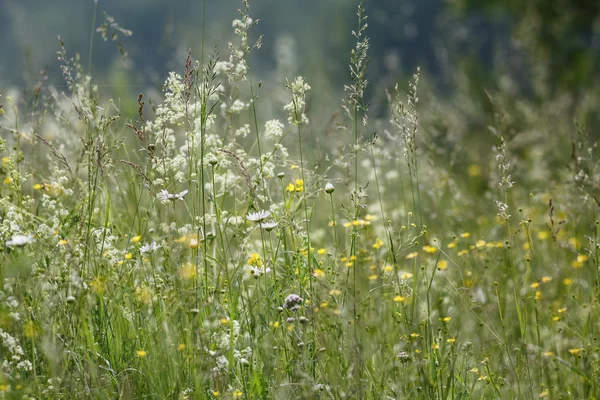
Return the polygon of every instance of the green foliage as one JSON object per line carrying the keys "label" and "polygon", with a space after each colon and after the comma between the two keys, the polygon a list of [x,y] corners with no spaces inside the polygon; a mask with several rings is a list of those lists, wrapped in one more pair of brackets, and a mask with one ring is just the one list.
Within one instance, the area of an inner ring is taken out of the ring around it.
{"label": "green foliage", "polygon": [[563,0],[555,1],[537,0],[524,2],[517,0],[460,0],[451,2],[466,10],[486,9],[508,14],[515,27],[514,32],[519,41],[528,48],[533,59],[546,65],[549,70],[548,82],[558,90],[573,90],[582,88],[596,81],[598,74],[598,49],[592,44],[597,38],[598,33],[597,22],[600,17],[600,3],[588,0]]}
{"label": "green foliage", "polygon": [[[546,98],[517,96],[517,77],[489,75],[490,88],[478,87],[478,78],[456,71],[454,94],[441,98],[428,86],[427,75],[416,72],[406,92],[394,84],[384,118],[370,115],[365,94],[369,45],[365,10],[360,6],[345,100],[332,117],[311,106],[325,88],[302,77],[290,77],[285,89],[254,81],[248,55],[262,44],[252,39],[259,24],[250,17],[248,1],[243,4],[228,48],[194,59],[190,51],[181,72],[171,72],[165,81],[162,101],[150,103],[144,95],[120,101],[104,100],[100,89],[85,72],[78,55],[70,56],[61,41],[59,59],[67,86],[64,92],[41,82],[32,95],[35,101],[2,97],[0,157],[0,397],[36,399],[109,398],[386,399],[565,398],[594,399],[599,397],[600,352],[597,343],[600,285],[600,175],[595,135],[583,126],[600,104],[597,90],[553,94],[542,81],[535,86]],[[128,32],[109,18],[99,33]],[[126,121],[121,107],[138,110],[135,117]],[[325,129],[313,121],[330,120]]]}

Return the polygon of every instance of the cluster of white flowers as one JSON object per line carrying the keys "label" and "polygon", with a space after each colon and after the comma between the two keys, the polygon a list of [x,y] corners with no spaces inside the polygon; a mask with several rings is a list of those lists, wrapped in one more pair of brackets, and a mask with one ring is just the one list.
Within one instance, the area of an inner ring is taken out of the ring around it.
{"label": "cluster of white flowers", "polygon": [[495,201],[498,209],[498,213],[497,215],[501,218],[506,221],[507,220],[512,216],[507,213],[508,207],[509,206],[505,203],[500,201]]}
{"label": "cluster of white flowers", "polygon": [[31,235],[26,235],[16,234],[8,241],[5,242],[6,246],[11,247],[19,247],[27,245],[32,243],[35,241]]}
{"label": "cluster of white flowers", "polygon": [[220,61],[215,63],[214,72],[215,74],[219,75],[225,73],[225,74],[230,72],[234,67],[233,63],[229,61]]}
{"label": "cluster of white flowers", "polygon": [[178,154],[171,157],[154,158],[152,165],[154,169],[163,179],[164,184],[170,183],[172,174],[176,182],[181,183],[185,181],[185,171],[187,167],[187,158],[182,154]]}
{"label": "cluster of white flowers", "polygon": [[233,355],[234,359],[242,365],[245,366],[250,364],[250,360],[252,359],[252,351],[251,347],[246,347],[245,349],[239,350],[234,350]]}
{"label": "cluster of white flowers", "polygon": [[229,367],[229,363],[228,358],[223,355],[221,355],[216,358],[216,365],[213,369],[214,372],[225,371],[227,371]]}
{"label": "cluster of white flowers", "polygon": [[12,336],[7,332],[0,328],[0,349],[4,349],[0,353],[5,358],[1,359],[1,368],[5,373],[9,373],[15,369],[18,371],[32,371],[32,363],[28,360],[23,360],[24,352],[17,339]]}
{"label": "cluster of white flowers", "polygon": [[186,115],[184,94],[185,90],[185,85],[180,75],[174,72],[170,72],[165,84],[166,91],[165,92],[165,98],[163,104],[157,108],[157,114],[158,116],[166,119],[170,124],[177,125],[182,125],[185,121]]}
{"label": "cluster of white flowers", "polygon": [[497,182],[501,189],[505,191],[513,187],[514,183],[510,174],[509,175],[510,168],[510,164],[507,159],[506,150],[506,143],[504,142],[504,138],[502,138],[502,143],[499,149],[496,149],[497,152],[496,157],[496,161],[498,161],[498,169],[500,172],[500,182]]}
{"label": "cluster of white flowers", "polygon": [[15,206],[9,206],[3,218],[2,223],[0,226],[0,235],[9,241],[9,237],[14,233],[21,232],[25,224],[22,213],[19,212]]}
{"label": "cluster of white flowers", "polygon": [[304,124],[308,124],[309,122],[308,117],[304,114],[306,103],[306,92],[311,89],[310,85],[305,82],[303,77],[299,76],[292,83],[288,83],[288,88],[292,93],[292,101],[284,106],[284,110],[289,112],[288,122],[293,125]]}
{"label": "cluster of white flowers", "polygon": [[[231,105],[227,111],[232,114],[238,114],[245,110],[249,108],[250,104],[251,103],[246,103],[239,99],[236,99]],[[224,102],[222,106],[222,107],[226,108],[226,104]]]}
{"label": "cluster of white flowers", "polygon": [[215,372],[225,372],[229,367],[229,362],[226,356],[220,353],[226,351],[233,347],[233,353],[234,359],[242,365],[249,365],[252,355],[252,350],[249,346],[241,350],[236,349],[237,343],[239,341],[241,332],[241,326],[238,320],[232,320],[225,324],[228,328],[219,333],[213,333],[213,340],[215,340],[217,347],[220,351],[216,351],[212,350],[207,352],[212,356],[215,357],[216,365],[212,370]]}
{"label": "cluster of white flowers", "polygon": [[275,140],[279,138],[283,135],[283,130],[284,126],[279,120],[275,119],[271,120],[270,120],[265,123],[265,130],[264,137],[270,140]]}
{"label": "cluster of white flowers", "polygon": [[236,130],[235,135],[235,136],[244,138],[248,136],[251,133],[250,126],[249,124],[246,124]]}

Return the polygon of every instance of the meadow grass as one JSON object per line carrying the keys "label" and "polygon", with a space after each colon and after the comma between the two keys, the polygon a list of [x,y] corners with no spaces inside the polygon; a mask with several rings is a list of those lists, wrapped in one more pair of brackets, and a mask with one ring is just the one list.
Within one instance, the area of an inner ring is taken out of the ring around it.
{"label": "meadow grass", "polygon": [[[276,115],[266,115],[261,105],[279,103],[281,90],[271,95],[251,77],[249,55],[262,44],[250,38],[255,24],[245,0],[225,56],[203,53],[199,62],[189,53],[183,70],[166,78],[163,103],[147,105],[142,94],[137,98],[137,118],[123,119],[120,103],[102,98],[88,71],[60,44],[59,59],[68,90],[64,92],[40,84],[26,107],[10,97],[1,98],[0,227],[0,397],[31,399],[113,398],[244,399],[600,399],[598,345],[600,233],[596,147],[584,127],[573,125],[559,97],[549,111],[522,100],[518,109],[504,92],[489,95],[490,126],[474,128],[485,139],[467,140],[459,110],[439,101],[429,90],[421,101],[418,70],[408,86],[390,88],[386,118],[373,119],[364,96],[368,71],[367,14],[360,6],[345,100],[327,128],[312,126],[311,93],[319,90],[300,76],[285,81],[285,99]],[[538,135],[552,123],[573,134],[566,139]],[[100,33],[130,34],[108,18]]]}

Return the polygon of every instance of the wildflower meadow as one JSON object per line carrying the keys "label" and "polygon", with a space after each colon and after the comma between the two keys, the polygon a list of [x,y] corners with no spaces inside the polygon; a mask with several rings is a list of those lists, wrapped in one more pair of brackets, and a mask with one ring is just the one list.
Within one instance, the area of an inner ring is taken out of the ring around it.
{"label": "wildflower meadow", "polygon": [[[96,84],[83,57],[69,51],[69,43],[57,40],[58,63],[66,86],[59,88],[42,80],[18,99],[0,87],[0,399],[600,399],[600,177],[596,125],[587,125],[600,107],[599,90],[577,97],[548,91],[542,80],[532,82],[532,92],[545,94],[533,100],[516,94],[511,76],[503,75],[493,87],[459,87],[454,95],[442,97],[418,68],[408,79],[382,87],[371,87],[370,50],[368,7],[357,7],[351,52],[337,63],[349,66],[334,115],[319,115],[321,85],[281,69],[275,83],[257,80],[251,60],[261,56],[261,23],[253,18],[249,2],[244,0],[223,46],[188,53],[182,68],[165,75],[160,102],[149,100],[148,94],[118,99]],[[111,40],[125,57],[127,37],[133,33],[107,15],[91,41]],[[370,106],[372,96],[378,99],[376,113]]]}

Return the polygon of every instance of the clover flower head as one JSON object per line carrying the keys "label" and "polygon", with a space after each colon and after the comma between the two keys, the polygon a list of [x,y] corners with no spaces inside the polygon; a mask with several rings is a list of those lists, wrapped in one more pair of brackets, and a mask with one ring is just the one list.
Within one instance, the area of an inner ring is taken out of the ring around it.
{"label": "clover flower head", "polygon": [[284,302],[283,307],[292,311],[298,310],[303,301],[303,300],[299,295],[295,294],[290,294],[285,298]]}

